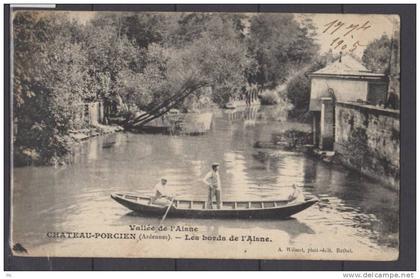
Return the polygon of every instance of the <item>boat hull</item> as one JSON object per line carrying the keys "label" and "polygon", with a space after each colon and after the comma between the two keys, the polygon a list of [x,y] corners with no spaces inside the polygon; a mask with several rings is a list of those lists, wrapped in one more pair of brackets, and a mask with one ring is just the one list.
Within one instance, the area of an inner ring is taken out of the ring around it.
{"label": "boat hull", "polygon": [[[189,218],[197,218],[212,219],[219,218],[223,219],[227,218],[238,219],[286,219],[291,216],[304,210],[318,202],[316,198],[306,199],[304,202],[296,202],[288,203],[284,202],[285,204],[280,206],[276,206],[269,208],[254,208],[232,209],[210,209],[204,208],[200,209],[192,208],[180,208],[173,204],[166,217]],[[111,198],[125,207],[143,216],[163,216],[167,210],[167,206],[151,205],[134,199],[132,195],[131,198],[127,198],[128,195],[116,194],[112,194]],[[144,200],[147,198],[141,198]]]}

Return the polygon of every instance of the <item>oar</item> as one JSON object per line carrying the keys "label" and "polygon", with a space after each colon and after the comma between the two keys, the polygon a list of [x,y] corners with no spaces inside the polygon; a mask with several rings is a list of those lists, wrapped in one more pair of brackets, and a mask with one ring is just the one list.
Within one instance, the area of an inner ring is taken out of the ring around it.
{"label": "oar", "polygon": [[174,199],[173,197],[172,199],[161,221],[155,231],[155,233],[157,232],[159,228],[163,223],[173,203]]}

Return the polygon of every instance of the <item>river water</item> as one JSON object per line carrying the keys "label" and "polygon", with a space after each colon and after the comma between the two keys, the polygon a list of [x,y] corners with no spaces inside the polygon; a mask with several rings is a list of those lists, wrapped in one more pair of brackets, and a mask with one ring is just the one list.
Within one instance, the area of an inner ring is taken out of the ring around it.
{"label": "river water", "polygon": [[[173,192],[182,198],[206,199],[208,190],[200,180],[207,173],[212,162],[220,162],[223,198],[237,200],[285,198],[290,194],[292,184],[302,186],[303,193],[321,198],[319,203],[287,220],[195,220],[167,219],[164,224],[197,226],[202,233],[212,235],[248,234],[269,235],[275,244],[265,247],[269,255],[251,245],[248,250],[242,251],[243,257],[278,258],[347,259],[395,259],[398,255],[399,202],[398,193],[342,167],[330,165],[300,153],[275,151],[275,156],[261,156],[261,151],[252,147],[257,140],[269,141],[273,133],[294,127],[310,129],[304,125],[292,123],[286,120],[283,112],[274,107],[257,107],[243,111],[215,111],[212,130],[203,136],[176,136],[122,133],[95,138],[79,145],[74,156],[74,163],[64,167],[33,167],[15,168],[13,172],[13,242],[22,244],[33,255],[65,255],[138,256],[135,251],[119,249],[105,241],[99,247],[87,241],[63,239],[51,239],[45,236],[47,232],[77,231],[120,231],[127,232],[130,224],[157,224],[160,220],[136,216],[110,198],[112,192],[150,193],[160,177],[166,177]],[[297,253],[283,253],[287,247],[329,247],[333,249],[340,247],[353,250],[346,254],[315,253],[308,256]],[[171,249],[154,251],[149,246],[149,255],[159,257],[175,257],[179,255]],[[180,242],[173,247],[184,247],[183,257],[194,257],[198,253],[189,250],[188,246]],[[239,253],[233,245],[225,257]],[[201,257],[213,257],[212,251],[209,247]]]}

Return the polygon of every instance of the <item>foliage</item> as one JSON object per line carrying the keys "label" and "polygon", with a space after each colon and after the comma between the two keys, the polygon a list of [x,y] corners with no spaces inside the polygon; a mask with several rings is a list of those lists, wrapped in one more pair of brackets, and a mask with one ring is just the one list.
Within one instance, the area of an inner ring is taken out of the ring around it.
{"label": "foliage", "polygon": [[293,127],[292,129],[288,129],[280,133],[273,133],[272,135],[272,139],[273,143],[275,143],[285,141],[289,143],[289,147],[294,148],[297,146],[301,145],[312,144],[313,140],[313,134],[311,131],[295,129]]}
{"label": "foliage", "polygon": [[[217,105],[222,106],[231,99],[240,97],[249,88],[273,88],[288,78],[293,70],[310,62],[317,49],[310,32],[310,23],[300,24],[290,15],[258,15],[252,18],[248,15],[216,13],[183,13],[171,14],[149,13],[134,14],[130,13],[98,13],[89,21],[82,24],[65,12],[26,12],[20,11],[13,14],[14,58],[13,89],[14,119],[17,128],[15,138],[15,161],[23,163],[54,163],[70,151],[69,131],[77,126],[75,114],[83,103],[100,100],[121,100],[134,114],[136,110],[149,111],[158,107],[177,94],[182,94],[172,105],[187,111],[193,107]],[[266,100],[270,103],[278,103],[279,97],[275,91],[267,91]],[[158,114],[166,110],[157,109]]]}
{"label": "foliage", "polygon": [[[175,31],[173,47],[167,47],[150,44],[146,58],[147,65],[142,74],[144,80],[149,82],[145,89],[153,97],[152,105],[161,102],[169,97],[189,80],[191,85],[204,84],[211,88],[212,100],[221,106],[232,97],[240,95],[243,86],[246,82],[245,71],[252,61],[247,55],[247,49],[240,41],[240,37],[236,32],[233,23],[228,19],[216,16],[211,17],[206,14],[186,14],[179,19],[179,27]],[[196,90],[196,96],[202,94],[203,90]]]}
{"label": "foliage", "polygon": [[143,60],[143,53],[138,50],[121,30],[123,22],[117,15],[97,15],[90,24],[85,27],[85,47],[88,59],[89,73],[95,81],[95,89],[97,97],[105,97],[111,95],[115,95],[120,92],[122,83],[123,71],[134,71],[144,67]]}
{"label": "foliage", "polygon": [[313,63],[297,74],[292,78],[288,81],[287,88],[287,97],[293,106],[295,111],[304,112],[309,109],[310,95],[310,79],[308,74],[316,71],[326,66],[328,60],[334,59],[330,53],[316,59]]}
{"label": "foliage", "polygon": [[293,104],[295,110],[307,110],[309,106],[310,96],[310,80],[307,74],[303,73],[303,74],[298,75],[289,81],[287,88],[287,93],[289,101]]}
{"label": "foliage", "polygon": [[391,56],[391,48],[396,54],[398,51],[398,44],[396,40],[390,38],[385,34],[380,38],[375,40],[368,44],[366,48],[363,53],[362,60],[366,67],[370,70],[377,73],[383,73],[388,74],[391,61],[390,62]]}
{"label": "foliage", "polygon": [[156,14],[143,13],[139,14],[133,14],[126,16],[120,16],[121,20],[121,32],[125,34],[130,41],[134,42],[134,45],[140,49],[146,48],[151,44],[156,43],[154,44],[162,43],[167,35],[167,27],[170,27],[169,17],[162,14]]}
{"label": "foliage", "polygon": [[309,31],[307,26],[299,24],[291,14],[258,14],[251,19],[250,26],[249,45],[251,52],[257,60],[258,68],[255,76],[250,77],[251,80],[263,87],[273,88],[285,82],[287,79],[291,70],[300,68],[311,62],[318,50],[318,46],[315,43],[314,39],[308,35]]}
{"label": "foliage", "polygon": [[280,97],[278,93],[274,90],[267,90],[260,94],[261,105],[272,105],[279,104],[280,100]]}
{"label": "foliage", "polygon": [[250,62],[250,58],[247,57],[246,48],[235,38],[215,38],[214,34],[205,35],[199,40],[195,41],[189,48],[184,51],[183,55],[185,60],[188,61],[187,65],[197,69],[194,73],[195,78],[206,82],[212,89],[212,99],[217,104],[222,105],[228,101],[231,97],[237,97],[241,94],[241,90],[246,81],[244,73]]}
{"label": "foliage", "polygon": [[54,161],[69,152],[68,137],[68,132],[72,125],[72,113],[75,106],[81,102],[82,96],[90,96],[89,85],[90,79],[85,66],[87,62],[81,50],[80,44],[76,41],[74,32],[78,32],[76,24],[60,17],[44,17],[38,18],[34,15],[23,13],[17,13],[14,19],[14,36],[16,43],[14,61],[14,118],[18,125],[15,145],[22,151],[26,150],[26,154],[35,154],[34,158],[41,163]]}

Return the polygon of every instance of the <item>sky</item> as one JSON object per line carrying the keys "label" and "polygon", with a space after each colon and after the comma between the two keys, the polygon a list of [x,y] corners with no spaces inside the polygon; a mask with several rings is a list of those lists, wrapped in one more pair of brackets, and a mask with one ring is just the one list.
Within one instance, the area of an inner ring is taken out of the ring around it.
{"label": "sky", "polygon": [[[380,37],[385,34],[392,38],[394,32],[399,30],[399,17],[395,15],[380,15],[342,14],[302,14],[296,16],[299,18],[311,18],[318,29],[316,38],[321,48],[321,53],[327,52],[331,49],[334,53],[338,53],[341,51],[344,53],[351,51],[356,55],[360,57],[362,56],[366,45],[370,42]],[[330,27],[325,33],[323,32],[329,27]],[[338,45],[341,40],[344,42]],[[343,49],[344,45],[348,45]],[[335,28],[338,30],[334,32]],[[345,34],[350,31],[347,35]]]}
{"label": "sky", "polygon": [[[317,27],[317,34],[315,38],[320,47],[321,53],[327,52],[331,49],[332,52],[337,54],[341,51],[345,54],[350,52],[359,57],[362,56],[366,45],[370,42],[381,37],[384,33],[390,37],[393,36],[394,32],[399,29],[399,17],[395,15],[365,14],[294,14],[297,21],[302,21],[307,18],[312,19],[314,26]],[[83,24],[95,16],[95,12],[71,12],[70,16]],[[324,31],[328,26],[332,26],[328,30]],[[347,31],[351,31],[350,33],[346,35]],[[338,30],[334,32],[335,28]]]}

